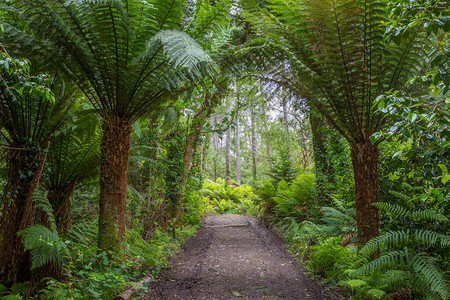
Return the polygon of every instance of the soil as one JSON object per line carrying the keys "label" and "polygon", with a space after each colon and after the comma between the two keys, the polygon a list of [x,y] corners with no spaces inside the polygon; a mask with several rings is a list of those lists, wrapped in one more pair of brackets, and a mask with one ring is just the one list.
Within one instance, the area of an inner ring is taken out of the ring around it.
{"label": "soil", "polygon": [[159,280],[150,286],[150,292],[142,299],[193,299],[197,300],[204,299],[308,299],[320,300],[328,298],[322,294],[322,290],[315,281],[306,276],[303,269],[297,264],[284,247],[280,239],[275,236],[255,217],[238,215],[210,215],[205,217],[197,235],[188,239],[182,247],[182,251],[170,260],[171,266],[160,273]]}

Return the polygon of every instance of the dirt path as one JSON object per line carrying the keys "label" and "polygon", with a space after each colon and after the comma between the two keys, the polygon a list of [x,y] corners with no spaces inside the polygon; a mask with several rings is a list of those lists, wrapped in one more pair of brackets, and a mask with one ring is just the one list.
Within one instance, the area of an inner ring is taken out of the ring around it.
{"label": "dirt path", "polygon": [[[328,299],[321,294],[321,288],[312,280],[307,277],[277,239],[254,217],[235,215],[212,215],[206,217],[197,235],[189,239],[184,245],[181,252],[171,260],[172,267],[162,271],[159,278],[161,280],[150,287],[150,293],[143,298],[147,300],[154,299],[192,299],[196,300],[205,299],[211,300],[216,299],[312,299],[317,300]],[[221,225],[244,225],[232,227],[225,227]]]}

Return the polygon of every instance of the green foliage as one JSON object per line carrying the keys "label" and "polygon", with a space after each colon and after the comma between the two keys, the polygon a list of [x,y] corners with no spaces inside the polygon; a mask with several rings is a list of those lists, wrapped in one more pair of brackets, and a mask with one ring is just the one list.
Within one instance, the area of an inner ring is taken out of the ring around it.
{"label": "green foliage", "polygon": [[308,266],[314,271],[319,272],[326,273],[330,279],[339,278],[341,275],[341,271],[344,266],[350,266],[356,258],[356,254],[348,248],[343,248],[339,243],[341,238],[329,238],[323,243],[316,246],[312,247],[312,252],[309,258]]}
{"label": "green foliage", "polygon": [[14,285],[9,289],[0,283],[0,299],[3,300],[21,300],[28,296],[30,292],[30,291],[29,287],[22,283],[19,283]]}
{"label": "green foliage", "polygon": [[292,160],[290,158],[290,154],[289,149],[285,148],[281,148],[277,153],[277,157],[272,159],[273,167],[269,174],[272,180],[275,185],[282,180],[290,184],[296,177],[297,171],[294,167]]}
{"label": "green foliage", "polygon": [[283,180],[278,183],[277,193],[275,197],[273,197],[275,204],[275,212],[280,218],[285,217],[296,217],[303,218],[306,214],[310,215],[315,213],[313,204],[316,200],[314,186],[315,175],[311,175],[301,174],[289,185]]}
{"label": "green foliage", "polygon": [[[349,274],[356,277],[367,276],[376,273],[385,272],[388,270],[402,270],[400,281],[410,284],[413,292],[416,296],[442,299],[448,299],[450,296],[444,273],[436,266],[437,260],[433,255],[433,249],[437,248],[448,249],[450,245],[450,236],[430,230],[424,229],[409,229],[404,230],[389,231],[382,234],[378,237],[372,239],[362,248],[360,252],[362,256],[359,262],[359,267]],[[383,202],[375,204],[381,211],[389,213],[392,218],[406,217],[408,219],[419,222],[424,220],[428,222],[448,222],[448,219],[443,215],[431,210],[419,210],[411,211],[399,205]],[[373,258],[378,251],[382,252],[379,257]],[[404,198],[404,195],[397,193],[397,194]]]}
{"label": "green foliage", "polygon": [[[43,299],[111,299],[125,288],[149,273],[156,275],[160,269],[167,265],[167,259],[177,251],[184,240],[195,233],[196,226],[187,226],[181,229],[177,229],[177,240],[173,239],[170,233],[156,229],[150,241],[145,241],[137,229],[128,229],[126,255],[130,258],[123,262],[112,254],[107,255],[96,247],[96,236],[97,228],[95,224],[87,222],[83,224],[75,225],[65,241],[69,246],[73,258],[63,265],[65,275],[68,280],[60,281],[51,278],[47,280],[47,287],[41,291]],[[142,287],[143,291],[147,287]]]}
{"label": "green foliage", "polygon": [[256,201],[257,197],[253,192],[252,187],[248,186],[249,185],[234,186],[236,183],[232,181],[232,185],[227,185],[223,179],[219,178],[218,177],[217,182],[213,182],[208,179],[204,181],[202,189],[200,193],[205,196],[209,197],[212,210],[218,213],[223,214],[228,213],[256,215],[260,214],[259,208]]}
{"label": "green foliage", "polygon": [[63,264],[65,257],[70,255],[66,244],[60,238],[56,231],[52,231],[41,225],[35,225],[18,232],[18,235],[23,237],[25,248],[32,253],[32,269],[36,269],[52,262],[59,264]]}

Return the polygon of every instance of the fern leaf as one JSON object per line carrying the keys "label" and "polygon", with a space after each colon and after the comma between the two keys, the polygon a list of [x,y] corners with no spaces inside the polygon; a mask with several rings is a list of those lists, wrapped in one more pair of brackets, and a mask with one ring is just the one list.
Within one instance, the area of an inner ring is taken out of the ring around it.
{"label": "fern leaf", "polygon": [[64,255],[69,256],[70,253],[65,243],[61,241],[56,231],[51,231],[47,228],[41,225],[35,225],[18,232],[18,235],[24,237],[24,247],[32,253],[32,269],[38,268],[48,263],[53,262],[59,264],[64,261]]}
{"label": "fern leaf", "polygon": [[383,211],[387,212],[389,213],[396,217],[400,216],[404,216],[408,215],[408,213],[407,209],[404,208],[399,205],[391,203],[381,202],[377,202],[379,203],[375,203],[372,205]]}
{"label": "fern leaf", "polygon": [[415,230],[414,235],[416,240],[421,242],[425,245],[434,245],[439,244],[439,240],[442,247],[446,247],[450,246],[450,236],[434,232],[435,231],[426,230],[420,229],[422,230]]}
{"label": "fern leaf", "polygon": [[365,275],[370,274],[376,271],[381,271],[387,268],[394,268],[398,266],[402,262],[405,255],[405,251],[391,251],[383,255],[353,271],[350,275],[354,276]]}
{"label": "fern leaf", "polygon": [[423,279],[430,287],[432,291],[437,293],[440,297],[444,299],[449,299],[450,295],[447,284],[442,273],[439,270],[433,262],[437,260],[429,256],[425,253],[419,253],[412,259],[411,264],[416,273],[421,274]]}
{"label": "fern leaf", "polygon": [[400,230],[402,231],[390,231],[383,234],[370,240],[361,250],[361,254],[369,255],[380,249],[383,249],[387,247],[398,247],[407,244],[410,240],[410,236],[409,231]]}
{"label": "fern leaf", "polygon": [[437,212],[433,210],[427,209],[429,210],[424,210],[416,211],[412,213],[412,217],[417,220],[440,221],[443,222],[448,222],[448,218],[442,214]]}

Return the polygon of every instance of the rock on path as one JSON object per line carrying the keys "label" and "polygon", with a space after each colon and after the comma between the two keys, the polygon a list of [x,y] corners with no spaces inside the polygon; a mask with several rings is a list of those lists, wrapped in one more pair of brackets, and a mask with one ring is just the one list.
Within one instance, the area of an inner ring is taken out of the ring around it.
{"label": "rock on path", "polygon": [[[310,299],[319,300],[326,299],[317,283],[304,275],[303,271],[288,253],[277,238],[272,235],[255,217],[236,215],[211,215],[206,217],[196,236],[189,239],[183,246],[181,252],[170,261],[172,266],[162,271],[159,277],[160,281],[151,285],[149,293],[142,299],[190,299],[197,300],[206,299],[210,300],[217,299]],[[229,227],[225,225],[235,225]]]}

